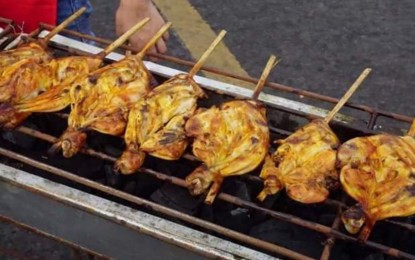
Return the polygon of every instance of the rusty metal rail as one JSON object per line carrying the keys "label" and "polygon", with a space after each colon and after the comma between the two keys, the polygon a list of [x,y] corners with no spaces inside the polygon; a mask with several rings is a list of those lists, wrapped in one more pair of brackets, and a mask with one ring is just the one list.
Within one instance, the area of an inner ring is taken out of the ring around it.
{"label": "rusty metal rail", "polygon": [[[96,252],[80,246],[70,242],[62,239],[56,236],[51,235],[34,228],[14,220],[4,216],[0,215],[0,222],[2,222],[7,223],[29,232],[52,240],[57,242],[58,243],[63,244],[67,246],[73,250],[74,254],[78,254],[82,251],[88,254],[89,257],[94,257],[94,259],[100,259],[104,260],[111,259],[108,257],[103,255]],[[0,248],[0,252],[2,251]]]}
{"label": "rusty metal rail", "polygon": [[[356,104],[352,102],[346,102],[345,107],[352,108],[369,113],[370,119],[366,127],[372,130],[376,122],[379,117],[385,117],[408,123],[412,122],[413,118],[408,116],[390,112],[359,104]],[[273,82],[266,82],[264,85],[273,89],[297,95],[298,96],[306,97],[314,100],[318,100],[334,104],[338,103],[339,99],[309,91],[301,90],[296,88]],[[253,77],[243,76],[230,72],[208,66],[202,66],[201,70],[236,79],[256,84],[259,79]],[[146,55],[166,61],[185,66],[192,67],[194,66],[195,62],[185,60],[175,57],[169,55],[153,53],[149,53]],[[64,29],[62,32],[68,35],[82,38],[94,41],[103,44],[110,44],[112,41]],[[125,44],[119,47],[120,49],[133,51],[134,53],[140,51]],[[50,30],[55,27],[41,22],[40,26],[40,30],[45,29]]]}

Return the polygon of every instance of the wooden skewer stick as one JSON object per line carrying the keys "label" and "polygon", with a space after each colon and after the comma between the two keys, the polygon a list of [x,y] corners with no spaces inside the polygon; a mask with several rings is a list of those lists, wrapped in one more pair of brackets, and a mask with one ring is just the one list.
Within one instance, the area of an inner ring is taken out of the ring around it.
{"label": "wooden skewer stick", "polygon": [[197,62],[190,71],[188,75],[192,78],[201,68],[207,59],[224,37],[225,36],[227,32],[224,30],[222,30],[219,34],[206,51],[205,51]]}
{"label": "wooden skewer stick", "polygon": [[145,18],[138,23],[132,27],[117,39],[112,43],[109,45],[101,52],[96,56],[98,56],[103,58],[114,50],[120,46],[130,37],[134,34],[151,20],[150,19],[149,17]]}
{"label": "wooden skewer stick", "polygon": [[44,42],[47,42],[54,36],[80,16],[80,15],[86,11],[86,7],[83,7],[80,9],[65,20],[46,35],[43,39]]}
{"label": "wooden skewer stick", "polygon": [[406,135],[409,136],[410,136],[414,137],[415,135],[415,119],[414,119],[409,130]]}
{"label": "wooden skewer stick", "polygon": [[267,79],[270,73],[275,66],[280,62],[275,55],[271,55],[269,59],[255,88],[253,94],[252,99],[256,100],[263,89]]}
{"label": "wooden skewer stick", "polygon": [[163,35],[170,27],[172,24],[172,22],[168,22],[151,38],[143,48],[136,56],[140,58],[141,60],[145,55],[146,53]]}
{"label": "wooden skewer stick", "polygon": [[366,68],[357,79],[349,89],[339,101],[336,105],[324,119],[324,122],[328,124],[333,118],[335,115],[344,105],[357,89],[372,70],[371,68]]}

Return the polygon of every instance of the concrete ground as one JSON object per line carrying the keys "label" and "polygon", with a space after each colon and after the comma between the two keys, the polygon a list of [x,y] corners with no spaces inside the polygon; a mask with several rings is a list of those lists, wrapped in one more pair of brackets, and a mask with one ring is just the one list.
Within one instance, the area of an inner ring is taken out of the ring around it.
{"label": "concrete ground", "polygon": [[[340,97],[365,67],[373,68],[372,73],[351,100],[363,104],[411,116],[415,116],[415,71],[412,67],[415,59],[415,22],[414,18],[415,1],[409,0],[394,1],[384,0],[314,1],[263,0],[241,1],[190,0],[185,2],[191,5],[213,32],[217,33],[222,29],[226,29],[228,33],[224,40],[227,48],[235,57],[234,64],[239,64],[247,75],[258,77],[268,57],[273,53],[283,59],[270,78],[276,82],[334,97]],[[114,13],[119,1],[107,1],[91,0],[95,10],[92,16],[93,30],[97,36],[114,40]],[[23,252],[25,256],[36,258],[36,251],[41,259],[43,250],[54,250],[53,258],[72,258],[72,253],[67,249],[42,238],[33,237]],[[170,55],[186,59],[196,59],[193,46],[198,42],[180,39],[180,35],[186,32],[184,27],[181,33],[174,31],[174,26],[168,46]],[[19,236],[31,236],[22,231],[6,225],[0,225],[0,258],[4,260],[1,249],[14,247]],[[156,0],[163,8],[174,1]],[[173,19],[188,19],[185,13],[179,17],[169,16]],[[172,13],[171,7],[160,11],[168,14]],[[6,259],[16,259],[20,257],[12,257]]]}
{"label": "concrete ground", "polygon": [[[190,4],[198,11],[204,21],[217,33],[222,29],[229,31],[223,41],[249,75],[258,78],[270,54],[275,54],[283,59],[270,77],[272,81],[334,97],[340,97],[366,66],[372,68],[372,73],[351,99],[351,101],[411,116],[415,116],[415,95],[412,95],[415,87],[415,72],[412,67],[415,56],[415,37],[413,13],[415,9],[415,1],[405,0],[397,2],[392,0],[308,1],[270,0],[239,1],[189,0]],[[92,17],[94,30],[97,35],[106,38],[115,38],[113,15],[117,7],[117,1],[104,1],[92,0],[95,10]],[[173,31],[173,38],[168,42],[169,54],[186,59],[195,59],[186,49],[187,44],[198,44],[183,42]],[[168,0],[157,0],[165,6]],[[188,19],[184,13],[179,19]],[[166,13],[172,12],[166,8]]]}

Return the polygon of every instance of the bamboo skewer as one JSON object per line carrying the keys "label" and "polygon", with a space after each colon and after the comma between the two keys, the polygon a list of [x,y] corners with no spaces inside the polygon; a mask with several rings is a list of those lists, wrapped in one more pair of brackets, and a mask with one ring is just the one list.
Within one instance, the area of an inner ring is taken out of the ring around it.
{"label": "bamboo skewer", "polygon": [[252,99],[256,100],[263,89],[267,79],[269,75],[272,70],[280,61],[280,59],[277,60],[277,58],[275,55],[271,55],[269,59],[255,88],[253,94]]}
{"label": "bamboo skewer", "polygon": [[69,17],[51,31],[42,39],[45,43],[47,42],[54,36],[66,27],[76,19],[83,13],[86,11],[86,7],[83,7]]}
{"label": "bamboo skewer", "polygon": [[97,56],[103,58],[114,50],[116,49],[124,43],[130,37],[139,30],[151,20],[147,17],[142,20],[132,27],[117,39],[112,43],[105,48],[104,50],[97,54]]}
{"label": "bamboo skewer", "polygon": [[371,71],[373,69],[369,68],[366,68],[352,85],[349,89],[339,101],[336,105],[324,119],[324,122],[328,124],[349,99],[357,89],[360,86]]}
{"label": "bamboo skewer", "polygon": [[193,67],[188,74],[191,78],[199,71],[207,59],[209,57],[216,47],[221,41],[223,39],[227,32],[224,30],[222,30],[216,38],[211,44],[208,48],[202,55],[195,65]]}
{"label": "bamboo skewer", "polygon": [[414,119],[411,125],[409,130],[406,135],[409,136],[410,136],[414,137],[415,135],[415,119]]}
{"label": "bamboo skewer", "polygon": [[146,52],[162,37],[165,32],[169,29],[172,24],[172,22],[168,22],[150,39],[138,54],[135,56],[141,59],[145,56]]}

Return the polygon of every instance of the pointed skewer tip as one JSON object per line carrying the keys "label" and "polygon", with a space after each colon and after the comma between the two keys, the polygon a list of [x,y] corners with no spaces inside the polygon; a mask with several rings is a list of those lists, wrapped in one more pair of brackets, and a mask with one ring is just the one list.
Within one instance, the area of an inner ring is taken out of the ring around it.
{"label": "pointed skewer tip", "polygon": [[225,30],[221,30],[221,31],[219,34],[211,44],[208,48],[202,55],[193,67],[189,72],[188,74],[191,79],[201,68],[211,54],[217,46],[222,40],[226,34],[228,32]]}
{"label": "pointed skewer tip", "polygon": [[167,22],[166,24],[162,26],[159,30],[146,44],[140,51],[140,52],[135,55],[138,56],[136,57],[143,58],[147,52],[166,32],[171,26],[172,24],[172,22]]}
{"label": "pointed skewer tip", "polygon": [[347,102],[357,89],[363,82],[372,70],[371,68],[366,68],[360,75],[343,96],[336,105],[329,113],[324,119],[324,122],[328,124],[334,117],[344,105]]}
{"label": "pointed skewer tip", "polygon": [[259,96],[262,91],[269,76],[271,72],[275,67],[281,60],[282,59],[278,59],[275,55],[271,55],[267,63],[255,88],[253,92],[252,99],[256,100]]}

